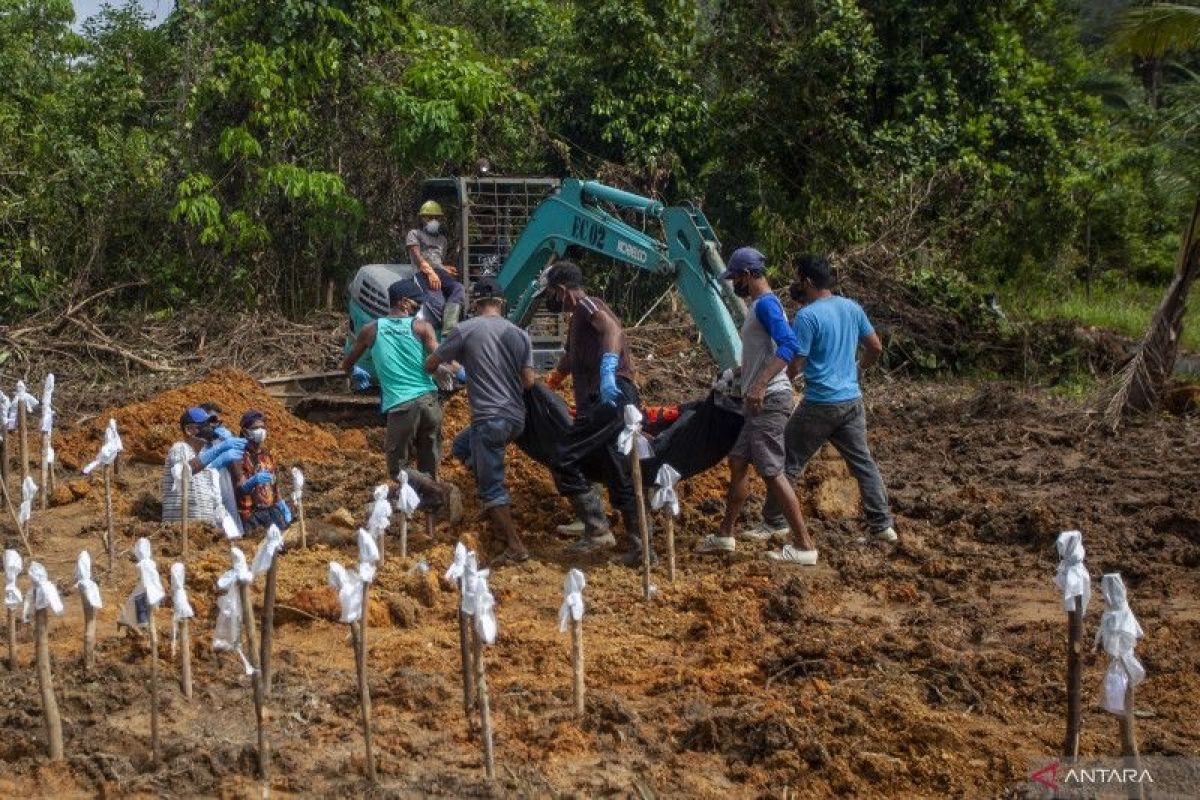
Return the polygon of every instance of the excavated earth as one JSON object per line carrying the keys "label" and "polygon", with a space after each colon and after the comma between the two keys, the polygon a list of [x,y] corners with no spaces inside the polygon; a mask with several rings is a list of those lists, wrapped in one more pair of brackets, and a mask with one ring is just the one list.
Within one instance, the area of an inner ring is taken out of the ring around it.
{"label": "excavated earth", "polygon": [[[743,541],[729,559],[694,555],[695,542],[716,525],[723,507],[724,467],[685,482],[677,531],[679,572],[673,585],[659,567],[653,601],[642,600],[639,574],[598,559],[585,563],[587,709],[581,719],[571,713],[570,639],[556,624],[564,573],[572,565],[552,529],[570,517],[544,468],[514,453],[509,474],[518,522],[528,532],[533,560],[493,572],[500,635],[486,653],[498,771],[493,784],[485,782],[478,738],[464,718],[458,668],[456,594],[440,580],[458,536],[494,553],[464,468],[449,462],[443,472],[468,498],[466,519],[455,531],[441,523],[431,541],[418,514],[410,529],[411,557],[399,558],[395,523],[369,608],[369,667],[380,796],[792,797],[805,796],[994,797],[1024,795],[1032,760],[1058,753],[1063,738],[1065,618],[1053,584],[1056,534],[1082,529],[1092,576],[1120,570],[1146,634],[1138,650],[1150,675],[1137,694],[1142,753],[1195,756],[1200,750],[1200,507],[1200,421],[1154,418],[1113,437],[1090,427],[1085,410],[1074,402],[1004,384],[887,382],[868,386],[872,442],[890,486],[903,542],[895,548],[864,541],[855,486],[836,456],[823,452],[802,480],[802,497],[822,554],[816,569],[786,568],[762,560],[762,545]],[[60,485],[51,510],[34,513],[31,544],[63,591],[67,612],[52,622],[51,645],[65,740],[65,763],[47,763],[30,626],[18,630],[18,669],[0,680],[0,796],[266,796],[255,774],[255,733],[249,685],[235,656],[211,651],[217,577],[229,566],[228,547],[212,533],[194,529],[188,571],[192,602],[195,696],[186,701],[174,679],[169,610],[159,611],[163,753],[157,769],[150,761],[148,643],[116,625],[117,610],[136,582],[129,552],[137,536],[150,536],[163,576],[179,552],[178,528],[157,523],[161,460],[184,405],[215,400],[232,419],[249,407],[265,410],[286,495],[293,464],[307,473],[308,550],[290,549],[280,563],[273,695],[268,699],[271,795],[346,796],[367,793],[353,654],[326,577],[330,560],[354,563],[353,531],[326,521],[341,508],[361,525],[373,486],[384,479],[380,429],[341,430],[296,420],[244,374],[220,371],[199,382],[100,415],[60,437]],[[100,542],[104,524],[101,482],[82,479],[76,468],[93,456],[110,415],[121,425],[128,454],[115,481],[118,559],[110,572]],[[1098,707],[1104,659],[1089,651],[1084,667],[1084,754],[1119,754],[1118,722]],[[90,549],[103,595],[96,666],[89,675],[81,664],[82,616],[73,577],[76,554]],[[447,438],[465,423],[462,396],[447,403]],[[1085,619],[1089,644],[1103,606],[1097,592]],[[682,400],[661,380],[648,395],[652,403]],[[11,521],[4,520],[7,547],[19,546]]]}

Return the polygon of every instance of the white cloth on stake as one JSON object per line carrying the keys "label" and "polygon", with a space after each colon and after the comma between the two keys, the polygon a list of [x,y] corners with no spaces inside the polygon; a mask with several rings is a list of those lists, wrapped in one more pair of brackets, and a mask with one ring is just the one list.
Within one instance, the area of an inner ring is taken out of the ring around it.
{"label": "white cloth on stake", "polygon": [[115,419],[110,418],[105,430],[103,443],[96,459],[84,466],[82,471],[85,475],[89,474],[98,466],[112,464],[123,449],[123,444],[117,428],[117,424]]}
{"label": "white cloth on stake", "polygon": [[41,407],[42,409],[40,427],[41,432],[47,434],[51,433],[53,426],[53,421],[54,413],[52,405],[52,397],[55,385],[55,377],[52,372],[45,377],[44,382],[41,401]]}
{"label": "white cloth on stake", "polygon": [[1063,591],[1063,609],[1068,612],[1074,611],[1074,597],[1081,597],[1081,609],[1085,614],[1091,596],[1090,577],[1083,563],[1085,553],[1080,532],[1076,530],[1061,532],[1056,541],[1056,546],[1060,559],[1054,579],[1055,584]]}
{"label": "white cloth on stake", "polygon": [[32,586],[25,599],[24,612],[25,623],[29,621],[31,610],[40,610],[48,608],[55,614],[62,615],[64,607],[57,588],[53,582],[49,580],[47,572],[43,565],[36,561],[31,561],[27,573],[31,581]]}
{"label": "white cloth on stake", "polygon": [[463,577],[467,562],[468,551],[465,545],[460,541],[456,545],[454,551],[453,559],[444,576],[447,581],[451,581],[458,585]]}
{"label": "white cloth on stake", "polygon": [[6,549],[4,553],[5,587],[5,594],[4,599],[6,608],[14,610],[21,607],[23,600],[23,596],[16,581],[23,569],[23,562],[21,556],[16,550]]}
{"label": "white cloth on stake", "polygon": [[584,610],[584,603],[582,592],[586,585],[584,574],[579,569],[573,568],[568,572],[564,582],[564,599],[559,611],[559,620],[560,632],[565,632],[568,628],[568,624],[571,620],[579,621],[583,618]]}
{"label": "white cloth on stake", "polygon": [[22,501],[19,508],[18,515],[18,521],[21,526],[25,525],[31,517],[33,503],[38,491],[38,485],[33,481],[32,476],[27,475],[22,484]]}
{"label": "white cloth on stake", "polygon": [[291,471],[293,482],[292,499],[294,503],[301,503],[302,499],[305,480],[303,473],[298,467],[292,467]]}
{"label": "white cloth on stake", "polygon": [[150,541],[144,537],[138,540],[133,548],[139,580],[137,584],[122,606],[119,615],[118,622],[132,628],[138,627],[149,623],[149,616],[165,597],[165,593],[157,567],[152,557]]}
{"label": "white cloth on stake", "polygon": [[187,594],[185,582],[185,565],[181,562],[176,562],[170,566],[170,579],[172,610],[172,652],[175,650],[179,626],[185,620],[194,618],[195,614]]}
{"label": "white cloth on stake", "polygon": [[[640,434],[641,428],[642,415],[634,405],[629,404],[624,407],[623,416],[625,425],[618,436],[617,445],[619,452],[624,455],[628,456],[632,449],[632,445],[635,435]],[[637,435],[639,460],[648,458],[653,455],[645,436]]]}
{"label": "white cloth on stake", "polygon": [[22,381],[18,381],[16,385],[16,390],[11,400],[8,421],[8,430],[16,430],[18,425],[18,406],[24,404],[27,415],[31,413],[37,408],[39,401],[31,394],[27,390],[26,384]]}
{"label": "white cloth on stake", "polygon": [[1125,693],[1129,685],[1137,686],[1147,677],[1144,667],[1137,658],[1134,651],[1138,639],[1143,637],[1144,633],[1129,605],[1125,586],[1119,573],[1110,573],[1102,576],[1101,591],[1105,601],[1106,609],[1102,615],[1095,642],[1102,645],[1110,660],[1104,681],[1105,699],[1104,706],[1110,713],[1121,714],[1125,713]]}
{"label": "white cloth on stake", "polygon": [[12,400],[4,392],[0,391],[0,438],[3,438],[7,431],[14,429],[14,425],[10,425],[10,412],[13,406]]}
{"label": "white cloth on stake", "polygon": [[379,550],[374,537],[367,531],[360,527],[357,534],[359,553],[359,563],[358,572],[363,582],[370,583],[375,579],[376,564],[380,558]]}
{"label": "white cloth on stake", "polygon": [[484,644],[494,644],[497,635],[498,626],[495,614],[495,601],[487,582],[489,570],[479,570],[475,568],[475,553],[469,553],[466,573],[466,590],[463,597],[464,611],[473,617],[477,635]]}
{"label": "white cloth on stake", "polygon": [[407,517],[411,517],[413,513],[417,510],[420,504],[420,498],[414,488],[410,485],[407,471],[401,470],[397,477],[399,483],[399,487],[397,493],[397,508]]}
{"label": "white cloth on stake", "polygon": [[673,516],[679,516],[680,508],[678,497],[674,487],[681,476],[673,467],[665,463],[660,466],[655,478],[656,488],[651,497],[651,506],[654,511],[667,507]]}
{"label": "white cloth on stake", "polygon": [[78,555],[76,567],[76,587],[80,593],[81,597],[86,598],[88,605],[95,609],[102,608],[102,601],[98,585],[91,577],[92,563],[89,551],[85,550]]}
{"label": "white cloth on stake", "polygon": [[256,576],[268,572],[276,556],[284,547],[284,541],[281,531],[276,525],[271,524],[257,549],[251,567],[251,572]]}
{"label": "white cloth on stake", "polygon": [[243,649],[241,633],[244,612],[239,591],[239,583],[250,583],[253,579],[253,575],[248,567],[244,553],[237,547],[230,547],[232,567],[218,579],[217,587],[225,592],[217,600],[218,616],[214,630],[213,649],[219,651],[233,651],[238,655],[242,662],[246,675],[253,675],[255,670],[246,657]]}
{"label": "white cloth on stake", "polygon": [[364,582],[357,571],[347,570],[338,562],[330,562],[329,571],[329,585],[337,592],[341,612],[340,621],[347,624],[356,622],[362,618],[362,587]]}
{"label": "white cloth on stake", "polygon": [[371,505],[367,525],[367,529],[373,536],[377,542],[381,541],[391,521],[392,507],[388,499],[388,488],[386,484],[382,484],[374,488],[373,495],[373,501]]}
{"label": "white cloth on stake", "polygon": [[[218,504],[214,512],[216,518],[215,522],[225,535],[227,540],[234,541],[242,538],[243,532],[239,524],[238,520],[233,517],[223,504]],[[215,471],[209,470],[214,475],[214,481],[217,485],[219,494],[219,477]]]}

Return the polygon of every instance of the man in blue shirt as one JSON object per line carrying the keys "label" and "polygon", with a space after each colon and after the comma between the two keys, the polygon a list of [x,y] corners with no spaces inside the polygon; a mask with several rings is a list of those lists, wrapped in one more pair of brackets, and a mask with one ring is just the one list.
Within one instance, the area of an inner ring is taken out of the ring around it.
{"label": "man in blue shirt", "polygon": [[748,314],[741,330],[742,352],[741,379],[745,420],[742,430],[729,455],[730,477],[724,517],[718,533],[704,537],[696,550],[702,553],[727,553],[735,550],[734,530],[749,492],[749,466],[753,464],[787,521],[795,543],[767,555],[773,560],[812,567],[817,561],[817,551],[806,528],[798,500],[784,473],[785,459],[784,430],[793,406],[793,393],[785,370],[797,355],[796,342],[778,298],[773,294],[765,274],[765,256],[753,247],[743,247],[733,252],[721,279],[731,281],[736,294],[749,300]]}
{"label": "man in blue shirt", "polygon": [[[860,372],[877,362],[884,349],[861,305],[831,292],[832,278],[829,262],[823,257],[804,255],[796,263],[796,282],[790,287],[793,298],[805,304],[795,316],[792,327],[796,337],[797,355],[787,370],[792,378],[802,370],[805,378],[805,400],[788,421],[785,432],[786,454],[785,472],[791,482],[797,480],[809,460],[827,440],[845,460],[858,483],[868,526],[875,539],[886,542],[898,541],[884,483],[867,443],[864,405],[859,384]],[[763,510],[763,525],[753,535],[765,538],[787,531],[783,515],[770,497]],[[860,345],[864,351],[860,362],[856,356]]]}

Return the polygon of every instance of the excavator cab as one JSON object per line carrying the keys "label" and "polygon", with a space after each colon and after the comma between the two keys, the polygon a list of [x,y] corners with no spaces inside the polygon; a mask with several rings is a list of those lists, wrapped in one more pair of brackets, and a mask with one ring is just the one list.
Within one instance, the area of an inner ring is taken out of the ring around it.
{"label": "excavator cab", "polygon": [[[459,278],[468,288],[476,276],[486,273],[498,274],[514,244],[523,232],[535,208],[558,188],[560,180],[552,178],[522,177],[483,176],[436,178],[425,181],[417,203],[435,199],[445,210],[449,245],[446,262],[458,267]],[[416,271],[400,244],[397,263],[372,264],[361,267],[350,282],[348,289],[350,328],[346,344],[347,353],[361,327],[388,313],[387,288],[394,281],[411,277]],[[560,314],[536,313],[528,325],[535,351],[535,368],[541,370],[552,368],[561,354],[564,330]],[[374,375],[374,369],[368,353],[357,363]],[[415,207],[413,219],[400,226],[406,231],[415,221]]]}

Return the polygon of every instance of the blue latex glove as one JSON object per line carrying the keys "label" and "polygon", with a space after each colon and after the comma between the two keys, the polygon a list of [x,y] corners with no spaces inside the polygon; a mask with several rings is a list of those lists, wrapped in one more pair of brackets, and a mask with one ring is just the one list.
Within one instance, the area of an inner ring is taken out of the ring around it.
{"label": "blue latex glove", "polygon": [[229,455],[233,456],[229,459],[224,461],[221,466],[225,466],[242,457],[247,444],[247,440],[239,437],[233,437],[214,443],[200,452],[197,457],[202,466],[215,466],[215,460]]}
{"label": "blue latex glove", "polygon": [[283,517],[285,525],[289,525],[293,522],[293,517],[289,507],[285,501],[281,499],[276,503],[275,507],[279,510]]}
{"label": "blue latex glove", "polygon": [[272,482],[274,478],[273,474],[266,470],[259,470],[258,472],[243,482],[240,489],[243,494],[251,492],[256,487]]}
{"label": "blue latex glove", "polygon": [[217,454],[206,463],[203,458],[203,453],[201,459],[201,463],[209,467],[216,469],[223,469],[236,462],[240,462],[243,455],[242,451],[235,449],[230,449]]}
{"label": "blue latex glove", "polygon": [[219,438],[224,441],[233,438],[233,434],[229,429],[222,425],[220,425],[214,428],[214,431]]}
{"label": "blue latex glove", "polygon": [[600,378],[599,389],[601,401],[606,405],[615,407],[621,398],[621,393],[616,382],[616,372],[619,360],[619,354],[609,352],[603,354],[600,363]]}
{"label": "blue latex glove", "polygon": [[360,366],[355,365],[352,370],[350,378],[354,388],[360,391],[364,391],[370,388],[371,382],[371,376],[369,372]]}
{"label": "blue latex glove", "polygon": [[454,375],[454,378],[459,382],[465,384],[468,380],[468,376],[465,367],[460,366],[458,370]]}

